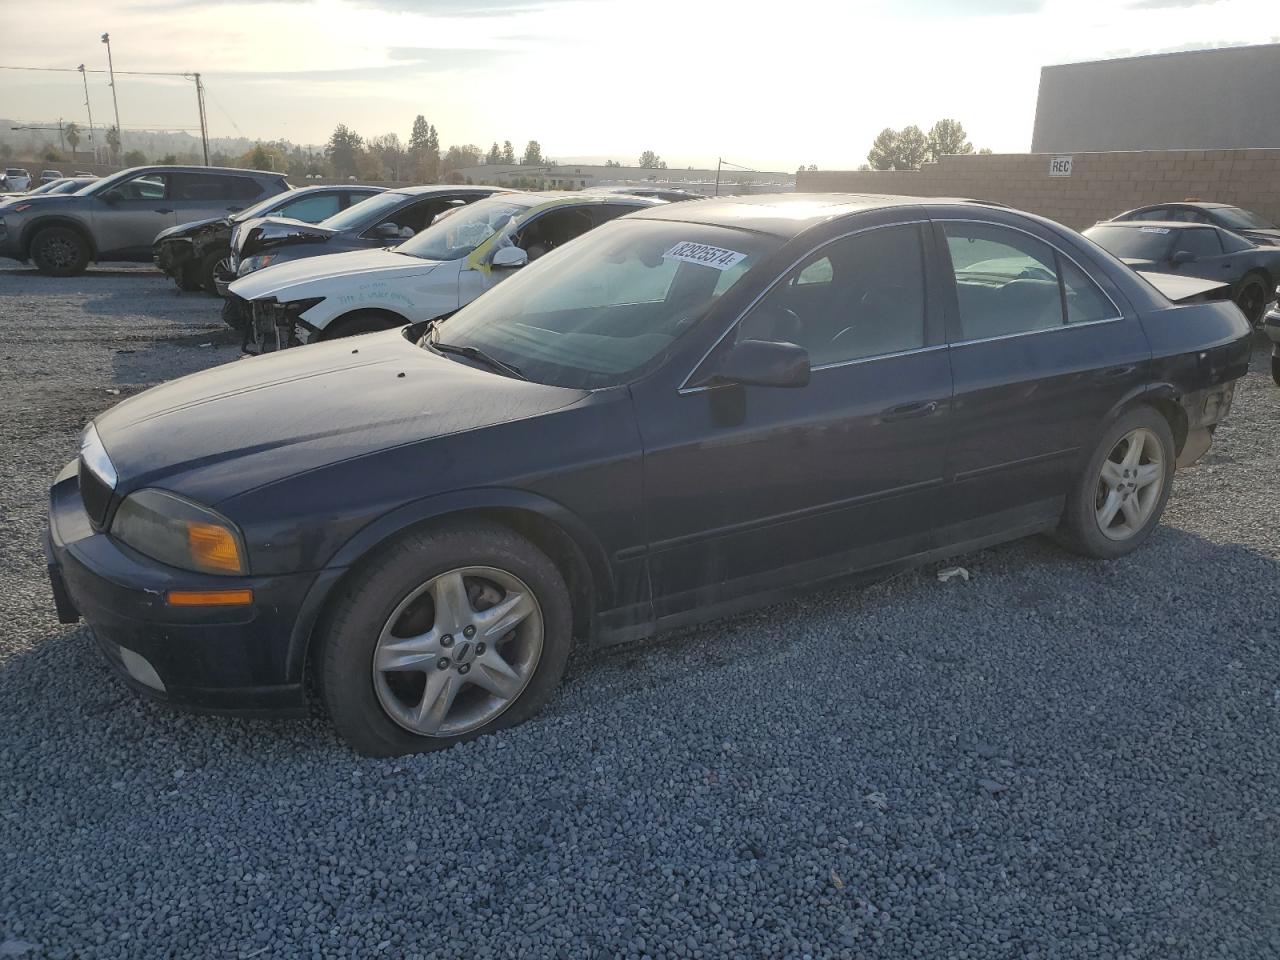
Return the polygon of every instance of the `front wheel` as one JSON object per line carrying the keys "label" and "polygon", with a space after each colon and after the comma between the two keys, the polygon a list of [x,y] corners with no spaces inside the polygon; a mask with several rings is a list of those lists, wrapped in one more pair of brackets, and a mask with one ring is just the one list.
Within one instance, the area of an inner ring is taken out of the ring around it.
{"label": "front wheel", "polygon": [[390,756],[435,750],[525,721],[550,699],[562,676],[571,643],[572,617],[568,591],[557,568],[545,554],[508,528],[487,522],[466,522],[408,533],[368,563],[343,590],[323,632],[317,671],[322,699],[338,731],[353,748],[367,755]]}
{"label": "front wheel", "polygon": [[50,276],[67,277],[82,274],[89,263],[90,253],[88,246],[79,233],[69,227],[53,226],[42,230],[33,238],[30,249],[30,257],[40,272]]}
{"label": "front wheel", "polygon": [[1264,315],[1270,292],[1266,283],[1260,276],[1254,274],[1247,277],[1235,297],[1235,303],[1245,316],[1251,327],[1255,327],[1260,324]]}
{"label": "front wheel", "polygon": [[1280,356],[1273,355],[1271,359],[1271,370],[1274,382],[1280,387]]}
{"label": "front wheel", "polygon": [[1122,415],[1104,434],[1069,494],[1057,536],[1066,547],[1084,555],[1105,559],[1117,558],[1133,551],[1151,535],[1162,514],[1172,487],[1176,456],[1172,433],[1166,418],[1150,407],[1139,408]]}

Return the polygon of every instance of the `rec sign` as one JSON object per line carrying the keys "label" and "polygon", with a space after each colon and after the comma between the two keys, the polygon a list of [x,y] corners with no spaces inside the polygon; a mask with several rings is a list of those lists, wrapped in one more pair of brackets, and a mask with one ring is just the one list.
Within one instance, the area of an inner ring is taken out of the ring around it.
{"label": "rec sign", "polygon": [[1072,170],[1072,156],[1056,156],[1051,158],[1049,174],[1053,177],[1070,177]]}

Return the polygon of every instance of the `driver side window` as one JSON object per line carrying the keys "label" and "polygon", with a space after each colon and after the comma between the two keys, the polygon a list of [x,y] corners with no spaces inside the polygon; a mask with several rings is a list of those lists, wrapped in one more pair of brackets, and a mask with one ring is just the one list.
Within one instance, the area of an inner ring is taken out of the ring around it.
{"label": "driver side window", "polygon": [[925,346],[925,281],[921,234],[918,225],[899,225],[873,229],[834,241],[814,252],[778,282],[741,322],[737,338],[790,342],[806,348],[814,368],[914,349]]}
{"label": "driver side window", "polygon": [[106,194],[113,202],[152,202],[165,199],[168,186],[169,176],[162,173],[144,173],[111,187]]}

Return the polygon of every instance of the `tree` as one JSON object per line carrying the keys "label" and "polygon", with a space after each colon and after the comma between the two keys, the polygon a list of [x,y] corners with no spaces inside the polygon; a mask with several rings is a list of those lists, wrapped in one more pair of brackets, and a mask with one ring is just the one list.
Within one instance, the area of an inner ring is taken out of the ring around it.
{"label": "tree", "polygon": [[363,139],[344,124],[338,123],[325,149],[326,156],[333,166],[335,175],[341,177],[357,173],[359,157],[363,150]]}
{"label": "tree", "polygon": [[512,143],[509,139],[504,142],[501,157],[501,163],[512,165],[516,163],[516,160]]}
{"label": "tree", "polygon": [[463,183],[463,175],[459,174],[457,179],[451,179],[456,172],[462,169],[479,165],[481,157],[485,154],[479,146],[472,144],[450,146],[441,163],[442,180],[447,183]]}
{"label": "tree", "polygon": [[[49,144],[44,150],[40,158],[46,162],[60,162],[63,158],[59,150]],[[138,162],[141,163],[146,161],[144,160]]]}
{"label": "tree", "polygon": [[110,126],[107,130],[105,137],[109,157],[112,163],[116,163],[120,152],[120,137],[118,129],[114,126]]}
{"label": "tree", "polygon": [[976,152],[980,155],[989,155],[993,154],[993,150],[988,147],[983,147]]}
{"label": "tree", "polygon": [[254,147],[239,158],[238,164],[249,169],[282,171],[286,169],[286,164],[282,151],[258,142]]}
{"label": "tree", "polygon": [[898,149],[898,132],[890,128],[886,127],[876,136],[866,158],[873,169],[880,170],[886,170],[895,169],[899,158]]}
{"label": "tree", "polygon": [[82,139],[80,129],[76,123],[72,122],[64,126],[63,134],[66,141],[69,144],[73,158]]}
{"label": "tree", "polygon": [[928,159],[935,162],[941,157],[947,155],[964,155],[973,153],[973,146],[968,140],[963,125],[954,119],[945,118],[937,121],[931,128],[927,135],[927,147]]}
{"label": "tree", "polygon": [[604,165],[606,168],[617,167],[622,167],[620,161],[610,159],[606,160]]}
{"label": "tree", "polygon": [[911,170],[917,170],[926,159],[928,154],[928,141],[923,131],[916,124],[904,128],[898,132],[897,146],[899,162],[896,169]]}
{"label": "tree", "polygon": [[398,181],[402,179],[403,166],[406,159],[406,151],[397,134],[391,132],[372,139],[368,142],[368,150],[378,169],[378,179]]}
{"label": "tree", "polygon": [[492,145],[486,157],[486,164],[500,164],[502,161],[502,153],[496,140]]}
{"label": "tree", "polygon": [[124,154],[123,161],[126,167],[140,166],[146,164],[147,159],[144,153],[140,150],[134,149]]}
{"label": "tree", "polygon": [[538,166],[543,165],[545,161],[542,155],[540,144],[535,140],[529,140],[519,164],[529,166]]}
{"label": "tree", "polygon": [[646,150],[641,155],[638,162],[638,166],[645,169],[666,169],[667,165],[653,150]]}

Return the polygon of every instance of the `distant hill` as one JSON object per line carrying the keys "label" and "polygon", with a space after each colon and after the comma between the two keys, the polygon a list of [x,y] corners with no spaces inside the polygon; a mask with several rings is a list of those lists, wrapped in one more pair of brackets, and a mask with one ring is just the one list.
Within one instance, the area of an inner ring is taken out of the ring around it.
{"label": "distant hill", "polygon": [[[172,153],[178,160],[198,158],[201,154],[201,143],[199,137],[188,132],[148,131],[125,130],[121,147],[125,151],[140,149],[151,161]],[[49,145],[59,149],[59,135],[57,130],[11,130],[19,122],[0,117],[0,153],[8,144],[10,157],[37,158]],[[259,141],[242,137],[211,137],[209,144],[210,152],[237,157],[252,149]],[[90,149],[87,124],[77,121],[81,134],[80,152],[85,153]],[[101,144],[105,143],[106,126],[95,124],[94,131]],[[57,120],[49,121],[26,121],[25,126],[57,126]],[[321,146],[306,146],[305,150],[321,151]]]}

